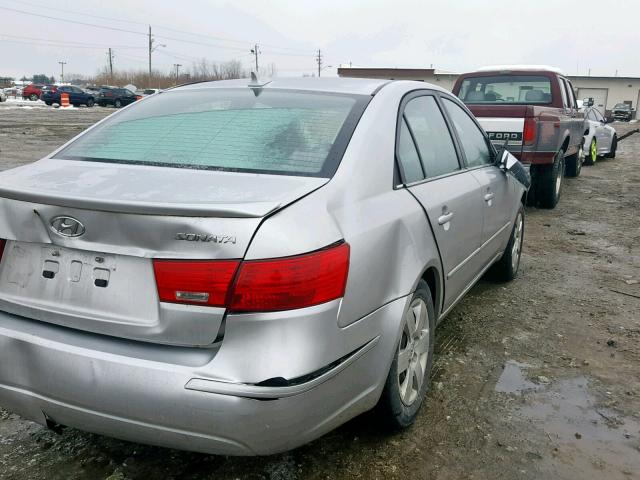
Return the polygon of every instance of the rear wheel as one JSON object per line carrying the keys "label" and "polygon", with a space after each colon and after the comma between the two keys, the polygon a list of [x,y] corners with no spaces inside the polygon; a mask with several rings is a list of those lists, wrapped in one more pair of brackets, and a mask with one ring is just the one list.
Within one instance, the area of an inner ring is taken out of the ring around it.
{"label": "rear wheel", "polygon": [[116,108],[120,108],[122,107],[122,103],[120,99],[116,99],[114,103],[114,105]]}
{"label": "rear wheel", "polygon": [[616,135],[614,135],[609,153],[605,154],[604,157],[609,158],[615,158],[617,149],[617,145],[618,141]]}
{"label": "rear wheel", "polygon": [[565,165],[564,152],[561,148],[555,156],[553,165],[545,165],[538,167],[536,178],[536,198],[539,205],[543,208],[551,209],[555,207],[559,201],[562,189],[563,180]]}
{"label": "rear wheel", "polygon": [[595,138],[592,138],[586,157],[585,162],[586,165],[594,165],[597,161],[597,142]]}
{"label": "rear wheel", "polygon": [[48,106],[51,106],[52,104],[52,102],[46,102],[44,103]]}
{"label": "rear wheel", "polygon": [[435,334],[435,311],[429,287],[425,281],[421,279],[413,296],[409,307],[402,320],[402,332],[378,406],[384,422],[393,429],[401,429],[409,427],[415,420],[420,408],[429,385],[430,374],[433,362],[433,357]]}
{"label": "rear wheel", "polygon": [[571,177],[578,177],[581,172],[581,168],[585,158],[585,155],[583,145],[584,142],[580,142],[579,151],[567,158],[566,165],[566,176]]}
{"label": "rear wheel", "polygon": [[508,244],[502,257],[492,268],[492,272],[497,279],[505,282],[513,280],[517,275],[519,267],[524,238],[524,207],[520,205]]}

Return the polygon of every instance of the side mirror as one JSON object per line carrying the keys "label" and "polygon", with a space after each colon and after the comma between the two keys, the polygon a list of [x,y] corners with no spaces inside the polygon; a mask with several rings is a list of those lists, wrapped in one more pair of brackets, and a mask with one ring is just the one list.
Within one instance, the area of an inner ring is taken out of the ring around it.
{"label": "side mirror", "polygon": [[531,186],[531,178],[529,173],[525,168],[510,152],[505,149],[501,153],[499,164],[500,168],[506,173],[510,174],[528,190]]}

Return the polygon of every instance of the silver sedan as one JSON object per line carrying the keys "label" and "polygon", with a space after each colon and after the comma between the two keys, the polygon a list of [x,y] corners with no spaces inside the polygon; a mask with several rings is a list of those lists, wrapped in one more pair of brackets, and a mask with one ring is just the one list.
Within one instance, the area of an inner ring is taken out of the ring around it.
{"label": "silver sedan", "polygon": [[607,123],[610,122],[595,108],[588,108],[585,112],[585,121],[588,127],[587,132],[584,137],[585,160],[585,164],[592,165],[596,163],[598,157],[615,158],[617,149],[617,134],[615,129]]}
{"label": "silver sedan", "polygon": [[350,79],[282,79],[268,83],[235,81],[192,84],[149,96],[98,123],[44,159],[0,175],[0,406],[47,426],[66,425],[127,440],[203,452],[234,455],[267,454],[287,450],[313,440],[355,416],[377,406],[382,421],[401,429],[413,423],[428,389],[436,326],[489,268],[504,281],[516,277],[523,243],[527,174],[508,152],[497,152],[466,107],[447,91],[421,82]]}

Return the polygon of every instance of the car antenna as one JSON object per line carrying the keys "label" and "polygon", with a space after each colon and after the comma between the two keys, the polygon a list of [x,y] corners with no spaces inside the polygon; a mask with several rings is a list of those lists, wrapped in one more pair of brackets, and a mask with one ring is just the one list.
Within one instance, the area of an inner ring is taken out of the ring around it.
{"label": "car antenna", "polygon": [[249,88],[251,88],[253,92],[256,97],[260,95],[262,92],[262,87],[272,82],[269,80],[264,82],[259,80],[255,72],[251,71],[251,80],[249,84],[248,83]]}

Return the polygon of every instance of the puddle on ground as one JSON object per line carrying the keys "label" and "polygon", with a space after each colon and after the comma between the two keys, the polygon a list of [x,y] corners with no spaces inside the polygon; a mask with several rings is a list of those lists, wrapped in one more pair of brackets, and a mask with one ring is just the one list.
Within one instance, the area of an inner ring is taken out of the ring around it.
{"label": "puddle on ground", "polygon": [[532,366],[526,363],[522,363],[512,360],[510,360],[505,363],[503,371],[501,374],[495,387],[495,392],[508,393],[521,393],[529,391],[539,390],[542,386],[528,380],[527,380],[523,371]]}
{"label": "puddle on ground", "polygon": [[534,427],[543,429],[555,449],[548,468],[556,471],[559,477],[564,478],[563,474],[569,474],[567,478],[598,479],[640,479],[640,422],[629,417],[624,417],[613,411],[600,407],[598,402],[589,389],[588,381],[584,376],[559,382],[545,390],[532,393],[526,406],[521,407],[516,413],[516,417],[521,417]]}

